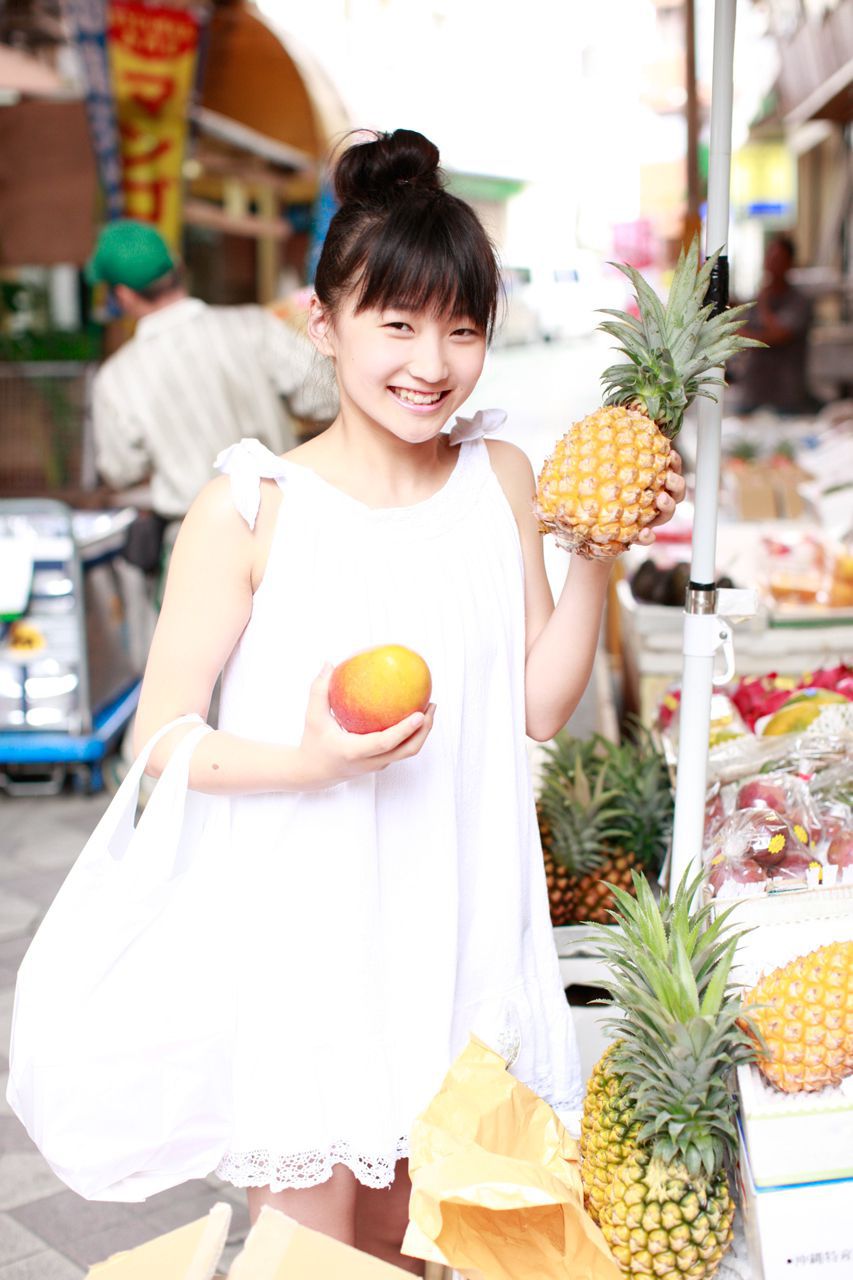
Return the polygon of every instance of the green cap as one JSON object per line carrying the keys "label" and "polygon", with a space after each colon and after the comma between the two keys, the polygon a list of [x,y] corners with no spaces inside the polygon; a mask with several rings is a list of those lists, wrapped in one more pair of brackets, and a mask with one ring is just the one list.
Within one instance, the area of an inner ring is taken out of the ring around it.
{"label": "green cap", "polygon": [[121,219],[109,223],[101,230],[93,253],[85,267],[84,274],[90,284],[103,282],[113,286],[120,284],[134,290],[144,289],[173,269],[176,264],[165,241],[154,226],[135,220]]}

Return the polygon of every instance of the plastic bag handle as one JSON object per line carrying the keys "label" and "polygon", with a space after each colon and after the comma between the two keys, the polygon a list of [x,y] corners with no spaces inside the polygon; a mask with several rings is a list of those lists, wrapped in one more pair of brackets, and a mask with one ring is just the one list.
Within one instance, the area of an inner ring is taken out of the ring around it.
{"label": "plastic bag handle", "polygon": [[[199,726],[190,730],[175,747],[161,775],[143,812],[136,829],[141,837],[145,836],[150,825],[156,827],[161,818],[166,817],[165,830],[174,836],[174,841],[155,841],[156,855],[154,860],[159,866],[164,860],[170,861],[174,853],[174,846],[180,838],[184,822],[191,759],[197,745],[213,728],[203,721]],[[170,807],[174,810],[169,821],[168,812]],[[131,821],[134,815],[131,811]]]}
{"label": "plastic bag handle", "polygon": [[[97,847],[111,844],[121,827],[125,836],[129,838],[136,812],[140,782],[151,753],[158,742],[176,727],[195,722],[208,728],[198,713],[190,713],[169,722],[154,733],[135,759],[93,832],[88,847],[95,851]],[[157,785],[159,786],[169,769],[168,764]]]}

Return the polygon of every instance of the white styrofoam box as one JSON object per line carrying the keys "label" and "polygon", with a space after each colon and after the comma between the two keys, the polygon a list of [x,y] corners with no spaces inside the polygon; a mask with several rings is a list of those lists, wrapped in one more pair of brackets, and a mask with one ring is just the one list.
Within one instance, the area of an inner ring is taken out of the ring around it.
{"label": "white styrofoam box", "polygon": [[[752,929],[739,942],[733,979],[747,987],[753,986],[760,976],[831,942],[853,942],[853,884],[750,895],[734,900],[735,908],[729,920],[735,927]],[[718,899],[720,910],[732,905],[732,900]]]}
{"label": "white styrofoam box", "polygon": [[599,986],[605,985],[609,975],[606,963],[596,955],[598,944],[594,929],[588,925],[578,924],[554,927],[553,933],[559,959],[561,975],[564,987],[572,985]]}
{"label": "white styrofoam box", "polygon": [[[559,960],[561,977],[564,987],[580,986],[603,987],[609,978],[609,971],[603,960],[594,955],[597,944],[593,930],[587,925],[556,926],[553,931]],[[603,1023],[613,1017],[621,1016],[617,1006],[603,1002],[586,1005],[572,1004],[572,1014],[580,1055],[583,1081],[587,1080],[594,1066],[612,1040],[612,1035],[604,1028]]]}
{"label": "white styrofoam box", "polygon": [[853,1176],[853,1077],[838,1088],[829,1088],[813,1093],[785,1094],[766,1083],[754,1065],[737,1069],[741,1117],[754,1185],[760,1189],[842,1179]]}
{"label": "white styrofoam box", "polygon": [[853,1180],[849,1179],[775,1188],[756,1188],[744,1145],[741,1140],[739,1179],[744,1225],[754,1280],[850,1280],[853,1275]]}
{"label": "white styrofoam box", "polygon": [[572,1005],[571,1010],[577,1040],[581,1066],[582,1080],[586,1083],[595,1065],[612,1042],[613,1036],[603,1025],[608,1019],[620,1016],[618,1009],[614,1005],[604,1004]]}

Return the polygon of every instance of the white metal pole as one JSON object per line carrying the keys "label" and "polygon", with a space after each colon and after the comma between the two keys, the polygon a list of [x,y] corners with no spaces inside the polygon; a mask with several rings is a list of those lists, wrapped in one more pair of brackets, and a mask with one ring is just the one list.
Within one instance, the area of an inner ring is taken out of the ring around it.
{"label": "white metal pole", "polygon": [[[700,398],[690,587],[684,621],[682,688],[671,878],[673,886],[702,853],[711,699],[715,653],[721,637],[720,619],[716,617],[715,569],[722,409],[722,388],[717,401]],[[723,301],[727,302],[727,259],[724,255],[728,237],[730,186],[735,0],[716,0],[715,7],[709,161],[706,254],[721,248]]]}

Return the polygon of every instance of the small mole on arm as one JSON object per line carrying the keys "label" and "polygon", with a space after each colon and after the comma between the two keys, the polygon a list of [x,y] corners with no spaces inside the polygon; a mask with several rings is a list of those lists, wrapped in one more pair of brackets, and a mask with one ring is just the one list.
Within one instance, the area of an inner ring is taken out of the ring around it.
{"label": "small mole on arm", "polygon": [[214,762],[211,766],[213,770],[218,770],[220,766],[216,763]]}

